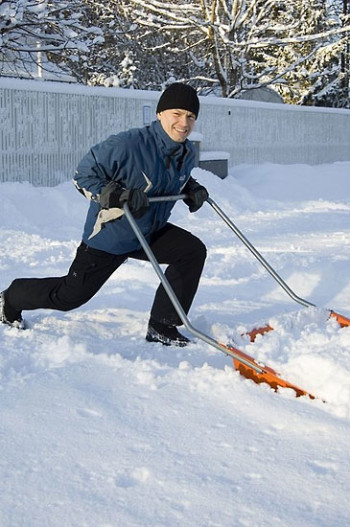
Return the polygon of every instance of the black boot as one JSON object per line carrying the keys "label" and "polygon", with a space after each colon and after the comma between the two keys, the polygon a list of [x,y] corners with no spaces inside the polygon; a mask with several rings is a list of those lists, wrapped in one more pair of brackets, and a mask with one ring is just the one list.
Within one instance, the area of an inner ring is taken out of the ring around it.
{"label": "black boot", "polygon": [[5,296],[5,291],[0,293],[0,322],[8,325],[12,327],[16,327],[18,329],[24,329],[25,325],[20,312],[16,312],[6,303]]}
{"label": "black boot", "polygon": [[172,345],[180,347],[184,347],[191,342],[188,338],[184,336],[178,331],[176,326],[168,325],[158,322],[151,318],[149,322],[146,338],[147,342],[159,342],[166,346],[170,346]]}

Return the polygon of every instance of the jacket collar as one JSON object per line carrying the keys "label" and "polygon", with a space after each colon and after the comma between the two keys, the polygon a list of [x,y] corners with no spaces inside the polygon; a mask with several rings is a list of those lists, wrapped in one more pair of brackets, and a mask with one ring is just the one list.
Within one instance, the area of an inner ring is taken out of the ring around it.
{"label": "jacket collar", "polygon": [[188,140],[187,139],[182,143],[177,142],[171,139],[169,135],[165,132],[160,122],[158,120],[151,122],[151,128],[156,137],[159,147],[164,155],[169,156],[174,156],[183,154],[184,150],[187,151]]}

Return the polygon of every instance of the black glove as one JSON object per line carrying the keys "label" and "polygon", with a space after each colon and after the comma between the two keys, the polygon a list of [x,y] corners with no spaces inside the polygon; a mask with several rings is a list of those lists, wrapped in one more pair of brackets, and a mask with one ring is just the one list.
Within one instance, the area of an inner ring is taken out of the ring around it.
{"label": "black glove", "polygon": [[149,201],[147,196],[142,189],[126,189],[121,193],[119,201],[122,208],[124,203],[127,203],[130,209],[130,211],[135,218],[139,218],[143,216],[146,212],[149,206]]}
{"label": "black glove", "polygon": [[149,205],[149,201],[147,195],[140,189],[126,189],[114,181],[110,181],[102,190],[100,196],[100,205],[102,209],[119,208],[123,208],[123,204],[127,203],[134,217],[139,218],[145,213]]}
{"label": "black glove", "polygon": [[120,185],[114,181],[110,181],[102,190],[100,194],[100,198],[99,200],[101,208],[105,209],[116,208],[121,208],[120,199],[121,194],[126,190]]}
{"label": "black glove", "polygon": [[184,201],[186,205],[188,205],[190,213],[195,212],[200,209],[203,204],[207,199],[209,195],[205,187],[201,185],[195,180],[191,177],[190,179],[182,191],[188,196]]}

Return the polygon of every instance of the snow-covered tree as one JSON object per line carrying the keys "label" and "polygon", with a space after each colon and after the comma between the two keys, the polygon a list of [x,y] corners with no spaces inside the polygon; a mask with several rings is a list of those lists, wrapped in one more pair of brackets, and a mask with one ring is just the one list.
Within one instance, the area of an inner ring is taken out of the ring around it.
{"label": "snow-covered tree", "polygon": [[219,89],[223,97],[236,97],[242,90],[253,89],[262,86],[275,86],[291,102],[303,103],[312,102],[324,91],[327,84],[339,74],[340,53],[350,28],[348,16],[337,12],[331,4],[325,0],[273,0],[174,0],[165,2],[158,0],[121,0],[120,4],[123,14],[145,31],[164,35],[164,42],[173,34],[176,46],[170,50],[181,61],[185,55],[191,57],[190,77],[199,81],[205,92]]}
{"label": "snow-covered tree", "polygon": [[318,4],[313,3],[312,8],[305,1],[303,8],[299,12],[303,30],[300,39],[288,43],[278,58],[278,66],[280,70],[300,57],[304,59],[294,68],[290,68],[279,85],[279,89],[286,101],[302,104],[336,106],[340,107],[349,105],[349,91],[343,88],[348,84],[348,68],[346,73],[343,65],[343,54],[346,47],[347,33],[346,28],[349,28],[349,17],[342,14],[336,2],[332,3],[319,0]]}
{"label": "snow-covered tree", "polygon": [[133,26],[129,21],[120,19],[118,8],[118,2],[114,1],[82,0],[80,4],[82,14],[81,21],[85,27],[98,28],[101,38],[87,44],[85,49],[76,48],[70,55],[63,53],[63,59],[67,68],[72,71],[79,82],[90,84],[101,84],[107,86],[118,86],[132,87],[134,82],[133,73],[135,69],[133,62],[134,56],[132,40]]}
{"label": "snow-covered tree", "polygon": [[189,76],[188,65],[192,61],[182,49],[180,55],[173,51],[177,48],[176,35],[172,33],[154,31],[152,26],[137,24],[128,11],[131,6],[118,0],[111,0],[103,2],[98,2],[91,0],[84,0],[90,20],[102,30],[104,41],[101,45],[97,45],[89,55],[80,55],[80,60],[75,69],[75,74],[79,76],[79,79],[90,84],[99,84],[141,89],[159,89],[169,78],[184,79]]}
{"label": "snow-covered tree", "polygon": [[77,53],[89,53],[92,48],[103,41],[103,35],[101,29],[97,26],[86,24],[85,6],[83,2],[74,0],[68,1],[55,0],[51,1],[43,0],[10,0],[1,2],[0,7],[0,72],[6,73],[10,71],[19,75],[27,71],[29,75],[33,74],[35,65],[51,68],[46,59],[49,55],[65,70],[66,60],[77,55]]}
{"label": "snow-covered tree", "polygon": [[189,80],[204,94],[213,92],[224,97],[238,97],[242,91],[270,86],[281,93],[285,101],[300,104],[322,104],[349,107],[349,68],[350,0],[221,0],[51,0],[3,1],[0,5],[0,73],[12,68],[33,70],[33,64],[40,62],[40,67],[54,63],[83,83],[142,89],[158,89],[173,80]]}
{"label": "snow-covered tree", "polygon": [[[335,106],[339,106],[350,107],[350,31],[347,31],[344,36],[340,44],[340,74],[338,75],[340,88],[337,92],[337,97]],[[350,17],[350,0],[336,0],[336,4],[340,13],[339,17],[343,26],[345,27],[349,25]]]}

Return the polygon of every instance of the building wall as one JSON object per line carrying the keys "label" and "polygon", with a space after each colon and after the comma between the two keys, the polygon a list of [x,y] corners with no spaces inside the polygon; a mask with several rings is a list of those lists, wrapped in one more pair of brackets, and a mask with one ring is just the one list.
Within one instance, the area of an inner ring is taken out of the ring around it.
{"label": "building wall", "polygon": [[[59,83],[0,78],[0,181],[28,181],[37,185],[54,185],[71,178],[80,159],[91,146],[110,135],[129,128],[143,126],[155,118],[155,110],[159,93],[146,91],[121,90],[110,88],[95,88]],[[245,163],[256,164],[267,162],[286,164],[304,163],[317,164],[346,160],[350,160],[350,111],[319,108],[308,108],[277,104],[238,100],[225,100],[208,97],[201,99],[201,109],[196,129],[202,136],[201,149],[208,151],[224,151],[230,154],[230,165]]]}

